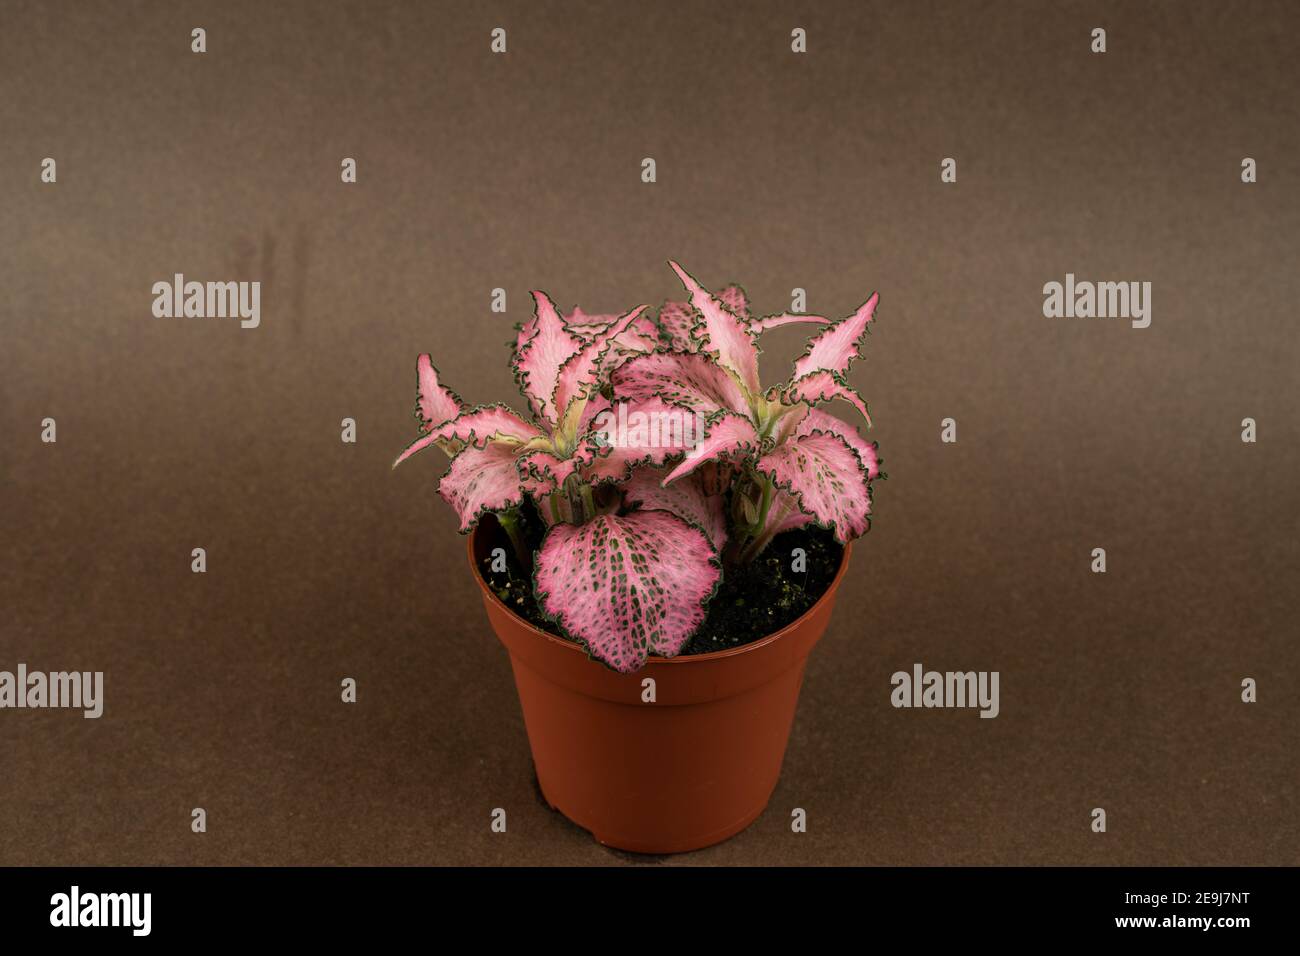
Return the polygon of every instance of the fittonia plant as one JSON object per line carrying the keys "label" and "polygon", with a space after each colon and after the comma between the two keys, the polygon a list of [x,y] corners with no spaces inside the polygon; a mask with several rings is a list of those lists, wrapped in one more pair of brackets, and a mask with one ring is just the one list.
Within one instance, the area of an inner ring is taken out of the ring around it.
{"label": "fittonia plant", "polygon": [[[865,532],[870,514],[870,483],[880,472],[875,448],[847,424],[814,406],[844,398],[866,415],[866,406],[844,379],[875,306],[876,296],[841,323],[799,314],[751,318],[744,294],[733,285],[714,297],[673,262],[690,295],[690,303],[666,303],[654,322],[642,306],[621,315],[560,314],[548,296],[535,292],[536,314],[519,328],[511,365],[530,410],[527,418],[502,404],[468,407],[441,382],[428,354],[417,359],[419,435],[394,464],[433,444],[453,459],[437,490],[459,515],[461,533],[471,533],[484,513],[494,513],[511,540],[522,569],[531,568],[538,605],[566,635],[584,644],[592,656],[621,673],[638,670],[649,655],[674,656],[700,625],[722,573],[738,573],[780,532],[813,522],[831,528],[842,543]],[[757,336],[765,329],[795,321],[824,325],[796,364],[792,380],[764,392],[759,385]],[[683,446],[664,442],[656,431],[620,435],[615,442],[601,423],[617,402],[648,420],[698,414],[705,424],[703,439]],[[534,556],[524,540],[519,509],[531,498],[548,527]]]}

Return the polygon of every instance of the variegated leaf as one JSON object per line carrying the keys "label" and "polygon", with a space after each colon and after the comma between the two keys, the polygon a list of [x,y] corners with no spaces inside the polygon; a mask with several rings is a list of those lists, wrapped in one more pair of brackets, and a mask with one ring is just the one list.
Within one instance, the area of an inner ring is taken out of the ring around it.
{"label": "variegated leaf", "polygon": [[724,500],[722,494],[707,494],[698,473],[668,485],[664,484],[668,468],[637,468],[623,487],[626,504],[635,504],[646,510],[666,510],[703,530],[715,550],[721,552],[727,540]]}
{"label": "variegated leaf", "polygon": [[801,418],[794,432],[795,436],[805,436],[817,431],[838,435],[857,453],[870,481],[879,476],[880,470],[876,443],[868,441],[861,436],[857,429],[835,416],[811,407],[805,416]]}
{"label": "variegated leaf", "polygon": [[538,420],[554,426],[560,416],[552,401],[561,367],[584,346],[583,340],[566,329],[562,319],[551,300],[543,293],[536,290],[533,294],[536,305],[535,316],[521,328],[516,354],[512,364],[521,388]]}
{"label": "variegated leaf", "polygon": [[843,543],[867,531],[870,511],[870,496],[866,470],[855,451],[839,435],[815,430],[778,446],[759,460],[758,468],[769,475],[778,486],[797,496],[802,510],[814,517],[819,524],[833,529],[836,539]]}
{"label": "variegated leaf", "polygon": [[409,445],[394,462],[394,467],[432,443],[445,442],[457,442],[481,448],[490,442],[500,442],[516,445],[524,443],[542,434],[535,426],[523,420],[512,410],[500,403],[466,410],[455,418],[435,428]]}
{"label": "variegated leaf", "polygon": [[526,452],[517,458],[517,468],[519,479],[529,493],[536,497],[562,489],[566,480],[572,475],[593,461],[598,449],[593,442],[582,442],[569,455],[561,457],[552,449],[544,449]]}
{"label": "variegated leaf", "polygon": [[[837,399],[841,399],[848,402],[860,412],[870,426],[871,421],[867,406],[857,391],[850,387],[841,379],[828,370],[815,371],[795,380],[781,396],[781,401],[790,404],[797,402],[803,402],[814,405]],[[775,393],[769,393],[770,398]]]}
{"label": "variegated leaf", "polygon": [[674,656],[705,619],[705,604],[713,593],[721,572],[706,535],[664,510],[646,510],[623,515],[599,515],[580,526],[558,523],[549,528],[538,556],[535,581],[541,608],[558,622],[565,633],[583,642],[592,656],[618,672],[629,673],[640,669],[649,655]]}
{"label": "variegated leaf", "polygon": [[826,371],[840,379],[846,374],[852,362],[860,356],[861,340],[877,306],[879,295],[873,294],[854,314],[827,327],[811,339],[803,356],[796,360],[794,377],[798,379],[819,371]]}
{"label": "variegated leaf", "polygon": [[704,464],[723,458],[735,460],[746,455],[758,454],[759,448],[759,436],[752,420],[746,416],[725,411],[709,421],[705,428],[704,437],[665,478],[665,483],[673,482],[693,472]]}
{"label": "variegated leaf", "polygon": [[812,522],[814,518],[799,507],[799,499],[787,491],[778,488],[774,494],[762,529],[759,536],[762,540],[769,541],[778,534],[801,527]]}
{"label": "variegated leaf", "polygon": [[689,303],[670,301],[664,303],[659,312],[658,319],[662,339],[670,350],[686,352],[698,350],[699,342],[693,338],[693,330],[698,321],[698,317]]}
{"label": "variegated leaf", "polygon": [[641,401],[619,401],[592,419],[583,438],[600,447],[597,456],[582,472],[584,480],[598,484],[625,481],[634,466],[647,464],[657,466],[685,454],[699,439],[697,417],[690,409],[669,404],[656,395]]}
{"label": "variegated leaf", "polygon": [[611,341],[626,331],[647,307],[640,306],[619,318],[596,335],[565,362],[559,371],[554,392],[550,404],[560,418],[564,417],[569,410],[571,402],[587,397],[599,384],[599,375],[602,358],[612,346]]}
{"label": "variegated leaf", "polygon": [[440,383],[438,370],[433,366],[429,353],[423,353],[417,357],[417,399],[416,416],[422,432],[429,432],[432,428],[458,416],[464,405],[457,394]]}
{"label": "variegated leaf", "polygon": [[691,304],[700,317],[693,335],[701,341],[700,350],[715,355],[721,365],[731,370],[750,393],[757,395],[760,390],[758,375],[758,349],[754,336],[743,319],[707,290],[678,264],[670,261],[671,266],[689,293]]}
{"label": "variegated leaf", "polygon": [[733,411],[747,416],[751,414],[749,399],[737,379],[710,356],[700,353],[668,352],[633,357],[613,373],[611,379],[616,398],[634,402],[643,402],[658,397],[671,404],[680,405],[709,414],[720,411]]}
{"label": "variegated leaf", "polygon": [[747,296],[742,287],[733,283],[720,290],[717,294],[717,298],[728,308],[745,322],[749,323],[751,318],[749,312]]}
{"label": "variegated leaf", "polygon": [[517,446],[493,443],[482,448],[468,447],[455,457],[448,472],[439,482],[438,492],[459,515],[461,533],[470,532],[484,513],[499,511],[519,505],[523,500],[524,494],[515,465]]}
{"label": "variegated leaf", "polygon": [[750,321],[749,326],[752,331],[765,331],[786,325],[803,323],[823,325],[829,324],[829,320],[822,316],[797,313],[783,313],[774,315],[757,318]]}

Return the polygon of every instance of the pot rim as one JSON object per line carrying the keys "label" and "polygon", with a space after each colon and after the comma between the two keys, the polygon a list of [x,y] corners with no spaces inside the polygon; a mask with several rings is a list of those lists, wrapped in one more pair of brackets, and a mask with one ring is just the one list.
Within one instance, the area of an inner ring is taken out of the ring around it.
{"label": "pot rim", "polygon": [[[803,614],[780,629],[764,637],[736,647],[702,654],[667,657],[648,655],[645,665],[685,665],[715,661],[737,656],[769,646],[800,627],[803,621],[815,612],[829,599],[833,599],[847,570],[852,546],[851,541],[844,544],[839,568],[824,592]],[[529,632],[576,653],[589,657],[586,648],[577,642],[541,629],[515,612],[500,599],[483,578],[474,555],[474,543],[482,524],[466,535],[466,551],[471,570],[483,596],[501,611],[513,618]]]}

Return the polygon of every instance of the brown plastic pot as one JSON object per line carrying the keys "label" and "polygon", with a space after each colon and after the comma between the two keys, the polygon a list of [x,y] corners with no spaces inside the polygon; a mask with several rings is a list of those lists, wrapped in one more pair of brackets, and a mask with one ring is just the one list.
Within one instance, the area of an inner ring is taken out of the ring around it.
{"label": "brown plastic pot", "polygon": [[[745,828],[761,814],[777,784],[809,652],[825,631],[850,555],[846,546],[838,572],[824,595],[795,622],[761,640],[721,652],[673,658],[651,657],[639,672],[621,675],[592,660],[581,646],[540,630],[512,612],[485,583],[479,570],[491,551],[490,525],[480,525],[468,542],[469,557],[491,625],[509,654],[540,787],[547,802],[607,846],[643,853],[672,853],[697,849],[723,841]],[[643,680],[655,680],[655,702],[643,702]]]}

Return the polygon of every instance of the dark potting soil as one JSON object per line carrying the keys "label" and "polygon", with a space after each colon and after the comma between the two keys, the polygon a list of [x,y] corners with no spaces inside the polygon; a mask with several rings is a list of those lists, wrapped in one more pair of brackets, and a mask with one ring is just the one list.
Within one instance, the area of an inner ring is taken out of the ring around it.
{"label": "dark potting soil", "polygon": [[[808,527],[779,534],[762,554],[747,566],[724,568],[717,592],[711,600],[705,621],[683,648],[682,655],[702,654],[737,647],[764,638],[797,619],[821,597],[839,569],[843,549],[828,529]],[[479,569],[487,583],[510,609],[538,628],[559,635],[558,626],[543,615],[533,595],[531,575],[521,569],[505,534],[498,528],[491,528],[491,548],[503,547],[508,555],[506,572],[492,572],[489,561],[482,562]],[[533,552],[539,547],[544,528],[535,515],[524,514],[524,536]]]}

